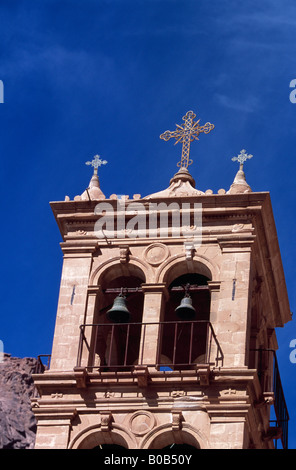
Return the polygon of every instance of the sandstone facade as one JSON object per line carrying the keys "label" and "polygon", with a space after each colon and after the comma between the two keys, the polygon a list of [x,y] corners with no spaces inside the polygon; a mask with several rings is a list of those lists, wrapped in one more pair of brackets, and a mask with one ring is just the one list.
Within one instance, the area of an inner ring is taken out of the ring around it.
{"label": "sandstone facade", "polygon": [[[202,236],[200,244],[194,244],[190,232],[175,237],[173,215],[168,216],[169,231],[165,236],[159,226],[153,236],[140,232],[136,238],[127,236],[133,211],[127,211],[127,223],[119,234],[119,222],[115,237],[98,237],[95,232],[96,222],[112,210],[117,218],[122,216],[122,207],[114,194],[107,200],[93,180],[84,195],[51,204],[63,238],[61,245],[64,259],[50,370],[33,376],[40,395],[32,404],[38,424],[36,448],[93,448],[100,445],[115,444],[126,448],[159,449],[173,443],[190,445],[198,449],[219,448],[274,448],[273,440],[282,430],[269,427],[270,407],[276,403],[272,388],[273,363],[268,351],[277,349],[275,328],[283,326],[291,317],[269,193],[253,193],[242,177],[234,183],[228,193],[221,189],[218,194],[197,191],[192,177],[183,169],[174,176],[168,189],[147,197],[133,196],[145,213],[151,203],[185,204],[194,220],[195,202],[202,206]],[[197,287],[197,306],[209,302],[198,318],[207,325],[202,338],[192,330],[181,343],[179,326],[173,326],[175,333],[165,334],[163,328],[168,326],[173,317],[173,287],[186,278],[192,283],[195,278],[203,281]],[[127,331],[119,367],[114,367],[119,357],[119,340],[106,319],[106,314],[121,286],[134,293],[129,303],[137,334]],[[190,361],[178,360],[187,349],[190,354]],[[97,210],[98,201],[104,201],[105,206]],[[163,209],[159,206],[156,210],[159,219]],[[123,211],[131,201],[126,198]],[[262,351],[267,352],[262,363]],[[132,353],[132,346],[136,346],[136,353]],[[204,350],[197,349],[203,343]],[[159,366],[170,365],[168,369]]]}

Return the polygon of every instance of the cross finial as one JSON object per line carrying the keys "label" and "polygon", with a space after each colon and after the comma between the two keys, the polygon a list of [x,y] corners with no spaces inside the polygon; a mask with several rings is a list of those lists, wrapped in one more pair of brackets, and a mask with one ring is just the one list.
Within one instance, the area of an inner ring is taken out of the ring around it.
{"label": "cross finial", "polygon": [[92,161],[88,161],[84,164],[89,165],[91,165],[94,169],[94,174],[97,174],[98,167],[99,167],[108,163],[106,160],[101,160],[100,156],[99,155],[95,155]]}
{"label": "cross finial", "polygon": [[199,140],[198,136],[201,132],[208,133],[214,128],[214,125],[208,122],[202,126],[199,125],[200,119],[198,121],[194,122],[196,115],[193,111],[188,111],[184,117],[182,118],[185,122],[183,126],[176,124],[177,129],[174,131],[167,131],[160,135],[160,138],[166,141],[173,137],[176,139],[175,144],[182,141],[182,152],[181,161],[177,165],[178,167],[187,169],[189,165],[191,165],[193,161],[189,159],[190,149],[190,143],[195,140]]}
{"label": "cross finial", "polygon": [[237,157],[233,157],[232,160],[233,161],[238,161],[240,164],[240,171],[241,169],[242,171],[243,167],[244,162],[248,159],[250,159],[254,156],[250,154],[247,154],[245,149],[242,149],[240,153]]}

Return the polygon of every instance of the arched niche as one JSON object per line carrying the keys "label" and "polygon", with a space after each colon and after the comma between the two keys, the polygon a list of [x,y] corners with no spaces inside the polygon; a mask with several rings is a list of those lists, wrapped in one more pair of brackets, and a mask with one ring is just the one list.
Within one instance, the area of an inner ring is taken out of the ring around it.
{"label": "arched niche", "polygon": [[[210,314],[211,298],[208,283],[211,274],[207,267],[200,264],[202,263],[195,263],[195,272],[186,272],[184,263],[181,262],[173,267],[168,274],[167,279],[171,282],[168,286],[168,296],[165,305],[161,330],[160,364],[162,364],[161,357],[165,357],[168,367],[170,361],[172,369],[182,368],[184,369],[194,367],[194,364],[204,364],[207,360],[207,343]],[[183,303],[186,296],[190,297],[195,313],[192,309],[192,316],[180,315],[178,307]]]}
{"label": "arched niche", "polygon": [[205,276],[207,279],[212,280],[217,269],[208,259],[199,257],[199,259],[194,259],[189,262],[185,260],[183,256],[182,257],[178,256],[171,259],[163,266],[161,271],[159,274],[159,282],[164,282],[169,285],[177,278],[183,275],[190,274],[197,274]]}
{"label": "arched niche", "polygon": [[173,431],[170,424],[166,424],[153,429],[142,441],[141,448],[146,449],[167,449],[175,445],[179,447],[180,445],[184,446],[184,452],[186,452],[185,447],[189,446],[195,449],[202,449],[208,447],[206,440],[202,434],[197,430],[193,428],[190,424],[184,423],[182,430],[178,431]]}
{"label": "arched niche", "polygon": [[115,444],[100,444],[93,447],[93,450],[101,451],[114,452],[118,453],[125,452],[127,449],[121,445]]}
{"label": "arched niche", "polygon": [[117,262],[106,266],[104,270],[102,270],[98,278],[97,282],[98,284],[106,287],[116,279],[119,278],[123,278],[127,279],[130,277],[136,277],[142,280],[140,281],[145,283],[145,275],[143,269],[136,265],[137,264],[129,263],[124,264]]}
{"label": "arched niche", "polygon": [[106,279],[109,277],[111,279],[122,276],[128,277],[131,275],[135,275],[139,277],[143,278],[143,282],[148,282],[151,275],[150,270],[151,270],[150,266],[146,263],[142,259],[129,256],[129,261],[122,263],[120,256],[115,256],[98,264],[96,263],[90,276],[90,285],[101,285],[102,279]]}
{"label": "arched niche", "polygon": [[112,430],[102,432],[100,425],[93,425],[86,428],[79,432],[72,440],[69,445],[69,449],[96,449],[101,450],[115,448],[123,450],[131,448],[136,448],[136,443],[132,435],[125,429],[121,426],[113,423]]}
{"label": "arched niche", "polygon": [[183,318],[178,316],[178,311],[176,311],[177,307],[181,304],[182,300],[186,294],[188,288],[188,294],[191,300],[192,305],[196,311],[196,315],[191,319],[198,321],[208,321],[210,314],[210,291],[208,287],[208,283],[209,279],[205,276],[197,273],[187,273],[189,274],[184,274],[174,279],[168,287],[169,296],[167,300],[164,316],[164,321],[174,321],[183,320]]}
{"label": "arched niche", "polygon": [[[116,369],[116,366],[123,367],[121,366],[130,367],[138,361],[141,332],[141,325],[142,319],[144,298],[143,293],[140,288],[145,279],[144,273],[137,265],[129,264],[128,268],[119,263],[108,267],[101,273],[98,280],[100,288],[95,317],[96,330],[94,334],[95,344],[96,365],[104,366],[104,370]],[[120,293],[124,296],[124,303],[130,314],[128,322],[123,324],[118,324],[115,320],[109,319],[108,312],[113,306],[115,300]]]}
{"label": "arched niche", "polygon": [[174,442],[163,448],[161,449],[170,452],[185,454],[186,453],[192,452],[200,448],[189,444],[178,444]]}

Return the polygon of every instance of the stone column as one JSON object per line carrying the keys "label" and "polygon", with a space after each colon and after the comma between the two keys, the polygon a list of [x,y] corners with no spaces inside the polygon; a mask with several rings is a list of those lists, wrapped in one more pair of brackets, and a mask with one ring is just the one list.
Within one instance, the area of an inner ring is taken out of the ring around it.
{"label": "stone column", "polygon": [[38,425],[35,445],[34,449],[67,449],[70,435],[71,423],[76,414],[76,409],[74,408],[63,409],[60,407],[51,407],[49,408],[39,408],[41,409],[34,408],[34,413],[38,421]]}
{"label": "stone column", "polygon": [[87,292],[92,261],[92,255],[93,247],[82,248],[69,246],[66,241],[62,246],[64,257],[61,282],[56,321],[53,344],[50,370],[72,370],[76,365],[80,332],[80,325],[84,323],[85,319]]}
{"label": "stone column", "polygon": [[221,267],[221,286],[219,296],[219,305],[216,318],[213,321],[213,326],[220,343],[224,356],[224,366],[231,367],[242,367],[246,366],[246,358],[247,336],[250,308],[249,296],[251,295],[250,288],[251,248],[252,241],[247,241],[240,243],[236,240],[229,240],[226,242],[220,242],[223,256]]}
{"label": "stone column", "polygon": [[139,364],[156,364],[159,341],[160,341],[159,334],[160,327],[159,323],[163,320],[164,305],[168,295],[166,285],[162,283],[158,284],[148,283],[142,285],[144,296],[144,302],[142,322],[143,322],[140,345],[139,358]]}
{"label": "stone column", "polygon": [[[246,418],[238,416],[234,418],[229,417],[224,419],[222,418],[214,417],[211,422],[210,435],[211,449],[243,449],[248,447],[248,435],[246,425]],[[226,417],[227,415],[227,411],[223,410]]]}
{"label": "stone column", "polygon": [[[221,352],[217,350],[219,349],[212,335],[217,333],[215,328],[215,324],[217,320],[217,313],[219,306],[219,301],[220,289],[221,281],[208,281],[209,288],[211,301],[210,308],[210,313],[209,320],[213,329],[213,333],[209,325],[208,332],[208,349],[207,354],[209,354],[210,363],[216,364],[218,358],[220,358],[217,365],[222,366],[223,362],[221,358]],[[218,338],[216,337],[216,338],[218,342]]]}
{"label": "stone column", "polygon": [[100,291],[100,286],[88,286],[87,298],[84,324],[87,325],[84,329],[83,332],[84,339],[81,338],[79,356],[80,354],[80,367],[85,367],[89,365],[94,365],[95,361],[95,353],[94,349],[97,338],[95,338],[95,334],[97,334],[97,328],[92,326],[96,321],[96,314],[95,310],[97,301],[97,296]]}

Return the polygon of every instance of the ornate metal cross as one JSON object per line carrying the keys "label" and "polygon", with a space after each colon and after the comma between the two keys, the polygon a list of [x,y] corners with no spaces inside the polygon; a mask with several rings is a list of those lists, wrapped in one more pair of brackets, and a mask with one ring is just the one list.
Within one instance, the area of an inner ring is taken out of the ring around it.
{"label": "ornate metal cross", "polygon": [[87,165],[91,165],[94,169],[94,174],[97,174],[98,167],[99,167],[108,163],[106,160],[101,160],[100,156],[99,155],[95,155],[93,160],[85,163]]}
{"label": "ornate metal cross", "polygon": [[247,154],[245,149],[242,149],[240,153],[237,157],[233,157],[232,160],[233,161],[238,161],[240,164],[240,171],[241,169],[242,171],[243,167],[244,162],[248,159],[250,159],[254,156],[250,154]]}
{"label": "ornate metal cross", "polygon": [[185,122],[183,126],[176,124],[177,128],[175,131],[166,131],[159,137],[167,142],[172,137],[176,139],[175,144],[182,141],[182,152],[181,161],[177,165],[178,167],[183,168],[188,168],[188,166],[192,164],[193,160],[189,159],[190,149],[190,143],[195,140],[199,140],[198,137],[201,132],[208,133],[214,128],[214,125],[208,122],[202,126],[199,125],[200,119],[198,121],[194,122],[196,115],[193,111],[189,111],[182,118]]}

